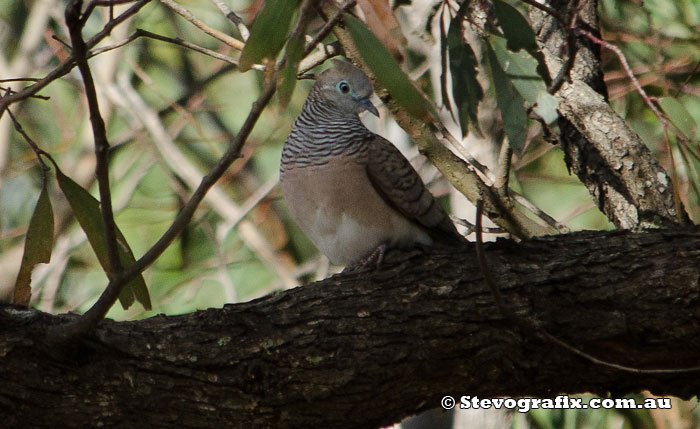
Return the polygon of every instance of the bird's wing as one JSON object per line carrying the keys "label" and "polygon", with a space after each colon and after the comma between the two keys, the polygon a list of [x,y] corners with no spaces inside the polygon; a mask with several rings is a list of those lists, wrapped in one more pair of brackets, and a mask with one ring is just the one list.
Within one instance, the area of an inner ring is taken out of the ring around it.
{"label": "bird's wing", "polygon": [[458,232],[449,217],[426,187],[418,174],[409,162],[393,144],[380,136],[374,135],[368,145],[367,173],[371,182],[376,190],[392,207],[411,221],[424,228],[433,239],[440,242],[455,243],[465,240]]}

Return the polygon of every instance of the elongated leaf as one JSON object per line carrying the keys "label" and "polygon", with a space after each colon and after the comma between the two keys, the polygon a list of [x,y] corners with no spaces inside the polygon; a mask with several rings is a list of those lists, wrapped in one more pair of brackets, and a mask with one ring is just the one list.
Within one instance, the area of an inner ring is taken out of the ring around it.
{"label": "elongated leaf", "polygon": [[239,59],[239,69],[244,72],[250,69],[253,64],[261,63],[264,58],[275,58],[283,46],[288,34],[294,11],[298,4],[298,0],[267,0],[264,7],[256,17],[249,37]]}
{"label": "elongated leaf", "polygon": [[448,93],[448,86],[447,82],[448,70],[448,59],[447,32],[443,17],[443,13],[441,13],[439,21],[440,41],[440,49],[441,67],[440,84],[442,104],[450,112],[452,119],[456,122],[457,120]]}
{"label": "elongated leaf", "polygon": [[298,68],[304,48],[304,40],[302,36],[297,38],[290,38],[286,45],[287,63],[281,72],[281,82],[278,91],[278,97],[279,103],[282,108],[286,107],[290,100],[296,85]]}
{"label": "elongated leaf", "polygon": [[401,69],[398,63],[376,36],[371,32],[359,21],[346,13],[344,20],[357,48],[367,65],[373,72],[380,84],[388,90],[394,100],[415,117],[424,118],[428,115],[429,105],[420,93],[412,84]]}
{"label": "elongated leaf", "polygon": [[447,43],[449,55],[449,66],[452,79],[452,95],[459,114],[459,121],[463,136],[467,135],[469,122],[478,130],[477,111],[479,103],[483,97],[483,91],[476,78],[478,64],[475,53],[462,36],[462,23],[469,1],[465,1],[460,7],[456,15],[451,21],[447,36]]}
{"label": "elongated leaf", "polygon": [[[87,191],[57,169],[56,174],[60,188],[66,197],[76,218],[84,231],[103,269],[107,272],[109,264],[104,233],[104,223],[99,206],[99,202]],[[135,299],[142,304],[145,309],[151,310],[151,303],[146,284],[142,275],[138,275],[126,284],[119,297],[122,306],[125,310],[132,305]],[[136,260],[121,231],[117,227],[116,234],[118,245],[119,258],[124,267],[131,264]]]}
{"label": "elongated leaf", "polygon": [[494,85],[497,104],[501,113],[505,131],[509,144],[515,153],[519,153],[523,148],[527,131],[527,115],[524,105],[524,99],[516,89],[513,83],[506,74],[496,56],[492,47],[488,45],[487,52],[488,58]]}
{"label": "elongated leaf", "polygon": [[49,263],[53,246],[54,222],[53,213],[51,204],[47,190],[47,181],[44,179],[40,194],[32,216],[30,221],[25,240],[24,251],[14,290],[14,302],[17,304],[27,305],[30,301],[31,295],[31,276],[33,268],[40,263]]}
{"label": "elongated leaf", "polygon": [[405,46],[407,41],[401,31],[401,28],[392,10],[389,0],[357,0],[357,3],[364,15],[365,21],[370,31],[378,37],[385,47],[397,58],[401,57],[400,46]]}
{"label": "elongated leaf", "polygon": [[536,71],[538,63],[527,51],[521,50],[517,52],[513,52],[507,49],[507,41],[501,37],[491,35],[489,39],[492,49],[497,59],[505,73],[519,93],[531,104],[535,106],[533,110],[549,124],[553,123],[557,119],[558,115],[557,109],[558,105],[558,101],[552,95],[547,92],[547,86]]}
{"label": "elongated leaf", "polygon": [[501,28],[508,42],[508,49],[515,52],[523,49],[529,53],[538,63],[536,70],[545,83],[549,84],[550,80],[546,67],[543,54],[540,51],[537,44],[535,34],[526,18],[513,6],[501,0],[494,0],[494,9],[500,23]]}
{"label": "elongated leaf", "polygon": [[668,116],[671,121],[683,134],[687,138],[691,141],[695,141],[698,133],[698,125],[683,105],[677,100],[671,97],[661,97],[658,101],[665,114]]}

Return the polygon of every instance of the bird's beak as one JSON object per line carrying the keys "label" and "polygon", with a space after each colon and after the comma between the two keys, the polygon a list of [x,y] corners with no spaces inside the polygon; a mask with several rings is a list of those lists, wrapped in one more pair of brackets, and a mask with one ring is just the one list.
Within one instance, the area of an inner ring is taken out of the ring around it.
{"label": "bird's beak", "polygon": [[359,103],[361,107],[378,117],[379,117],[379,113],[377,109],[371,102],[368,98],[363,98],[358,100]]}

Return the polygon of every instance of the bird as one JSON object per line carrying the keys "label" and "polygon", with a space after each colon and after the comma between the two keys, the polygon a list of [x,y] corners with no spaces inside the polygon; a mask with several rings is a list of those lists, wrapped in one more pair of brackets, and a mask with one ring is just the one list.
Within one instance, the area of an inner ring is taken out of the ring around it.
{"label": "bird", "polygon": [[464,241],[447,214],[430,192],[410,163],[391,142],[367,129],[358,116],[366,110],[379,118],[379,112],[370,100],[373,90],[371,81],[362,70],[346,61],[334,59],[332,66],[319,74],[283,146],[280,167],[280,188],[292,218],[315,245],[333,264],[346,266],[346,270],[380,263],[387,249],[436,244],[455,245]]}

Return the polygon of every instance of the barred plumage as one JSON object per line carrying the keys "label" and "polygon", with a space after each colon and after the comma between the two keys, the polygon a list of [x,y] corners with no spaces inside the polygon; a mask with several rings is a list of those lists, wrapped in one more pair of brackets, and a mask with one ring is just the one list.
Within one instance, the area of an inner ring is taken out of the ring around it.
{"label": "barred plumage", "polygon": [[283,173],[286,166],[293,163],[295,167],[301,167],[325,164],[330,157],[339,155],[356,156],[358,152],[366,150],[366,146],[358,143],[364,141],[373,135],[361,122],[358,116],[341,114],[328,103],[324,103],[317,92],[313,90],[304,105],[301,113],[295,121],[290,134],[285,143],[282,154],[281,173]]}
{"label": "barred plumage", "polygon": [[319,249],[334,262],[340,264],[356,264],[373,253],[376,248],[412,245],[418,243],[430,245],[436,241],[446,243],[457,243],[463,240],[445,212],[436,202],[408,161],[391,143],[368,130],[357,115],[364,110],[379,114],[368,100],[373,91],[370,81],[358,68],[341,61],[334,61],[334,67],[321,73],[313,87],[284,145],[280,169],[282,191],[293,218]]}

